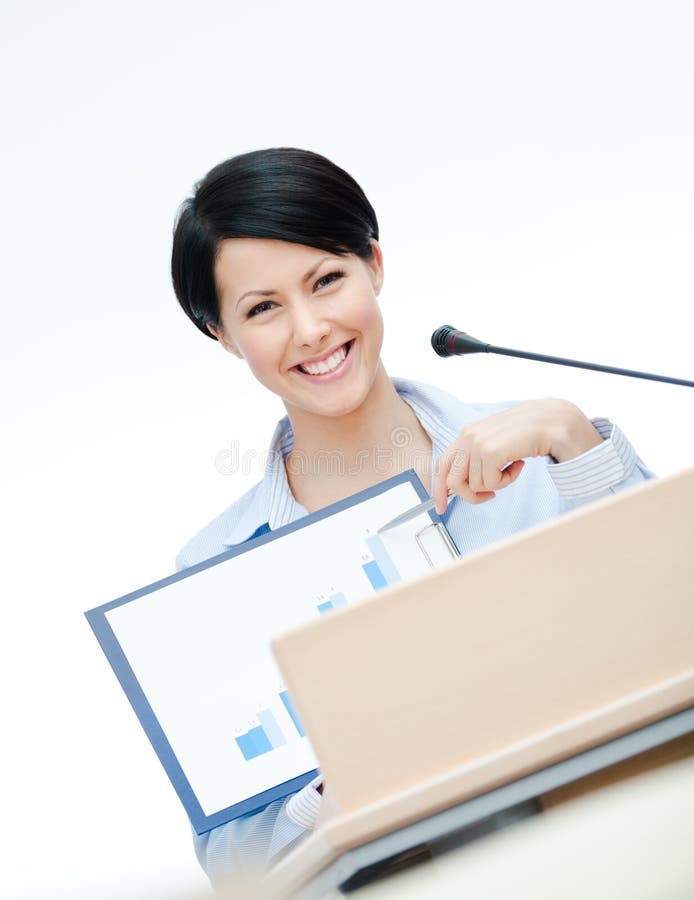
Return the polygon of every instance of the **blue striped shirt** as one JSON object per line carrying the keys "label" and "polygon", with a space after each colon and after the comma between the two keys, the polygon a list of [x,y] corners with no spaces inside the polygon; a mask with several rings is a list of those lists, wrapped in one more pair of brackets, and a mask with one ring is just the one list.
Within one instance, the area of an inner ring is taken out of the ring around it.
{"label": "blue striped shirt", "polygon": [[[547,458],[530,458],[516,481],[485,504],[473,505],[452,497],[443,520],[463,555],[579,505],[636,484],[652,476],[621,431],[607,419],[592,420],[604,442],[576,458],[559,464]],[[229,876],[268,866],[312,829],[320,806],[319,778],[294,795],[276,801],[260,811],[242,817],[195,838],[197,856],[215,886],[221,886]],[[263,530],[280,528],[308,513],[293,497],[288,483],[284,461],[293,446],[293,433],[287,417],[279,421],[269,452],[264,478],[195,536],[184,547],[177,558],[178,571],[220,553]],[[467,423],[488,417],[516,404],[468,404],[434,387],[402,379],[392,379],[401,398],[410,405],[432,442],[434,464]]]}

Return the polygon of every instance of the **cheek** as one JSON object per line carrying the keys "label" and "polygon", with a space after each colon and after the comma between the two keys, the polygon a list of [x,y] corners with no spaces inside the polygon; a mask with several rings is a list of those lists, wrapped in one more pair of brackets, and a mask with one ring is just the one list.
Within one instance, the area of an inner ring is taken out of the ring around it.
{"label": "cheek", "polygon": [[281,356],[281,352],[272,340],[269,329],[268,333],[261,337],[257,337],[239,344],[239,348],[246,362],[256,379],[262,383],[266,383],[272,376],[276,374]]}
{"label": "cheek", "polygon": [[354,324],[359,330],[368,335],[370,339],[378,344],[379,349],[382,342],[384,329],[383,324],[383,320],[380,307],[375,299],[370,298],[368,302],[363,302],[355,312],[355,319]]}
{"label": "cheek", "polygon": [[277,360],[275,356],[269,352],[269,348],[260,348],[251,354],[246,356],[246,361],[255,377],[261,382],[266,383],[277,372]]}

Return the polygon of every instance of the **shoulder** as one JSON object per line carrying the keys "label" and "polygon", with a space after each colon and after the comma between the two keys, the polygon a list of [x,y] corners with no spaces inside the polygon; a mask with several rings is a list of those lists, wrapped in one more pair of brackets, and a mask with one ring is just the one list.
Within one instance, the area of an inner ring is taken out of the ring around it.
{"label": "shoulder", "polygon": [[392,378],[393,383],[400,395],[417,410],[434,417],[438,422],[458,431],[470,422],[480,420],[517,405],[518,401],[512,401],[492,403],[469,403],[439,388],[425,383],[401,378]]}
{"label": "shoulder", "polygon": [[265,483],[261,481],[244,494],[219,515],[193,536],[183,547],[176,558],[176,569],[179,571],[211,558],[229,549],[229,547],[245,540],[267,521],[266,496]]}

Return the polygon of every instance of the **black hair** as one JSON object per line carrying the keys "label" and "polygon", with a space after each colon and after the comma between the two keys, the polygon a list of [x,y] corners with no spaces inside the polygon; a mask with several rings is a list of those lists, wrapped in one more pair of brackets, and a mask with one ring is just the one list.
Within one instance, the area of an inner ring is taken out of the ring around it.
{"label": "black hair", "polygon": [[229,238],[266,238],[306,245],[339,255],[351,253],[368,260],[373,256],[371,240],[378,239],[378,225],[375,212],[359,185],[347,172],[319,154],[294,148],[271,148],[238,155],[217,165],[195,186],[193,195],[180,206],[174,228],[171,268],[174,290],[181,307],[198,328],[209,337],[214,337],[207,328],[207,323],[219,328],[219,301],[214,276],[214,265],[220,242]]}

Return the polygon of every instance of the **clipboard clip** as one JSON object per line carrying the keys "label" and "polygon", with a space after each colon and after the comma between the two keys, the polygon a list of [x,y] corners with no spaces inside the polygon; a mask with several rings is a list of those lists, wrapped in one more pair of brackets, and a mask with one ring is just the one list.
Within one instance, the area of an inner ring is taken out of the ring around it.
{"label": "clipboard clip", "polygon": [[431,556],[427,549],[426,544],[427,539],[431,536],[432,530],[437,533],[452,559],[457,559],[460,555],[443,524],[439,522],[432,522],[414,534],[417,544],[428,563],[432,568],[436,567],[437,563]]}

